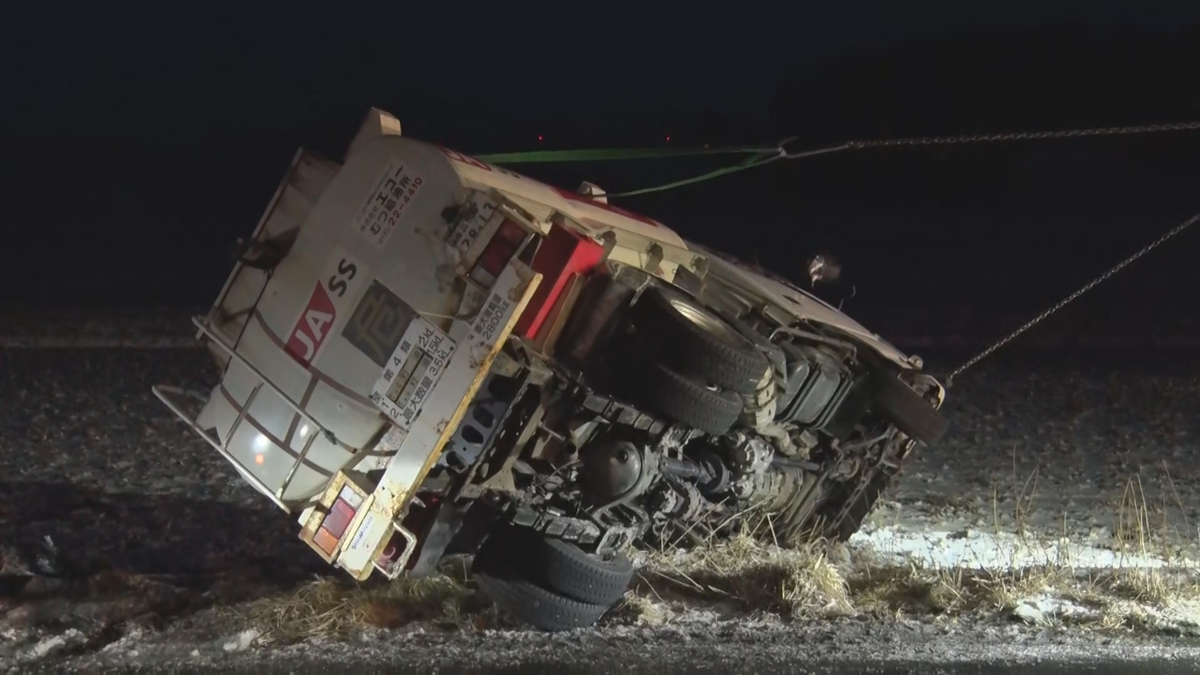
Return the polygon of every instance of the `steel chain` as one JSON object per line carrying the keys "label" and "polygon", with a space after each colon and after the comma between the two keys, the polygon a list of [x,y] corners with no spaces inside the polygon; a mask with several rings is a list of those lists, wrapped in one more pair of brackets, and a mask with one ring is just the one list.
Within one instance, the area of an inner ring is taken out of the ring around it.
{"label": "steel chain", "polygon": [[[1051,131],[980,134],[945,137],[913,137],[909,138],[851,141],[836,147],[809,153],[783,154],[789,158],[836,150],[949,145],[1030,140],[1066,139],[1200,130],[1200,121],[1191,122]],[[1132,263],[1175,237],[1200,220],[1198,213],[1169,231],[992,345],[960,366],[947,377],[946,385],[951,387],[955,378],[1111,277]]]}
{"label": "steel chain", "polygon": [[1046,310],[960,366],[948,376],[946,383],[947,387],[952,386],[954,379],[962,373],[1063,308],[1078,298],[1110,278],[1124,268],[1172,239],[1200,220],[1199,212],[1125,259],[1050,308]]}
{"label": "steel chain", "polygon": [[894,139],[848,141],[844,146],[853,149],[945,145],[1026,140],[1040,140],[1127,135],[1181,131],[1200,130],[1200,121],[1196,122],[1173,123],[1120,127],[1106,127],[1057,131],[1021,132],[984,134],[944,137],[919,137]]}

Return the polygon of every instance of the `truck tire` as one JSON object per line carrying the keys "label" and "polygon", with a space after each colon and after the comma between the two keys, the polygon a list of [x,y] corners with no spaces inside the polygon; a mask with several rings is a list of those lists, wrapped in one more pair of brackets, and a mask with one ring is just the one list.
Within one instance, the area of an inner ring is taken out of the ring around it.
{"label": "truck tire", "polygon": [[[491,567],[499,569],[507,567],[513,576],[534,583],[543,588],[581,602],[611,606],[623,597],[634,575],[633,563],[624,555],[618,554],[608,560],[584,551],[575,544],[553,537],[547,537],[527,529],[509,526],[498,530],[489,536],[476,558],[477,564],[485,571]],[[512,562],[501,563],[502,558]]]}
{"label": "truck tire", "polygon": [[877,378],[874,406],[879,414],[894,424],[898,429],[917,441],[929,444],[935,443],[943,437],[948,427],[948,421],[931,403],[897,377],[888,373],[880,373]]}
{"label": "truck tire", "polygon": [[531,568],[533,578],[543,586],[580,601],[611,606],[623,598],[634,576],[633,563],[624,554],[617,554],[606,560],[582,550],[572,543],[552,538],[542,538],[539,545],[531,549],[530,553],[535,563]]}
{"label": "truck tire", "polygon": [[548,632],[556,632],[591,627],[609,610],[609,605],[586,603],[554,593],[530,582],[518,579],[503,579],[484,573],[475,573],[475,579],[479,587],[501,608],[523,623]]}
{"label": "truck tire", "polygon": [[491,534],[480,548],[472,565],[472,573],[479,586],[496,604],[519,620],[544,631],[559,631],[591,626],[623,596],[633,573],[632,564],[622,556],[607,562],[588,554],[572,544],[515,526],[502,526]]}
{"label": "truck tire", "polygon": [[713,435],[722,435],[729,431],[738,419],[744,407],[743,399],[735,392],[710,388],[700,381],[686,376],[662,364],[650,364],[644,372],[643,388],[640,394],[646,407],[658,414]]}
{"label": "truck tire", "polygon": [[663,286],[652,286],[646,290],[630,310],[630,319],[645,343],[656,355],[657,359],[679,371],[740,394],[748,394],[756,391],[769,367],[768,360],[756,345],[723,320],[683,293]]}

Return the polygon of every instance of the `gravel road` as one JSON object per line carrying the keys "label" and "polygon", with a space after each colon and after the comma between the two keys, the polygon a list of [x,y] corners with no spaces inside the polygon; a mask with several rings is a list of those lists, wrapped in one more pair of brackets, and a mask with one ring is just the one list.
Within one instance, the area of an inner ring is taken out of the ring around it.
{"label": "gravel road", "polygon": [[[468,672],[586,671],[585,664],[643,672],[700,672],[935,672],[957,662],[974,664],[969,672],[1008,672],[1001,665],[1048,663],[1087,670],[1117,663],[1123,673],[1155,657],[1155,672],[1195,672],[1200,645],[1183,623],[1167,631],[1113,633],[968,619],[940,623],[921,619],[785,621],[763,616],[730,620],[701,616],[662,628],[616,623],[594,631],[552,637],[509,628],[450,633],[418,625],[399,631],[369,631],[349,644],[312,640],[294,645],[264,645],[213,607],[228,607],[265,593],[286,590],[330,571],[295,538],[295,524],[236,478],[230,467],[167,412],[149,392],[155,382],[207,389],[216,375],[205,352],[192,349],[0,349],[0,662],[22,672],[142,667],[202,672],[321,672],[355,663],[390,672]],[[1153,526],[1169,536],[1179,555],[1194,558],[1200,507],[1200,360],[1194,357],[1146,359],[1119,367],[1044,357],[1019,357],[989,362],[959,380],[946,405],[954,424],[948,440],[915,456],[864,537],[877,548],[887,543],[880,535],[987,529],[1060,536],[1102,547],[1120,532],[1123,501],[1137,484]],[[40,586],[16,592],[4,584],[32,573]]]}

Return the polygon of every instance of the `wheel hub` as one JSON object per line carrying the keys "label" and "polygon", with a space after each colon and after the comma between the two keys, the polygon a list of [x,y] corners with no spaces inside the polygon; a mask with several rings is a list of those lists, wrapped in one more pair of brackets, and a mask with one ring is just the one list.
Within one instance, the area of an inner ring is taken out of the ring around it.
{"label": "wheel hub", "polygon": [[687,301],[679,298],[671,298],[669,302],[675,311],[693,323],[712,333],[719,335],[724,339],[734,344],[738,344],[744,341],[744,338],[725,322]]}

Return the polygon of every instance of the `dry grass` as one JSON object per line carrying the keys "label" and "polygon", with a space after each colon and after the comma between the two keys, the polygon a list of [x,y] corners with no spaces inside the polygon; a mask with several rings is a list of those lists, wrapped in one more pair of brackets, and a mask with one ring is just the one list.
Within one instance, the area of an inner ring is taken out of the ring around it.
{"label": "dry grass", "polygon": [[[1014,474],[1013,511],[1016,539],[1000,530],[999,499],[993,501],[993,517],[997,525],[996,546],[1013,546],[1010,563],[996,568],[928,569],[917,564],[899,565],[893,561],[867,560],[861,552],[854,564],[830,562],[843,551],[824,542],[810,542],[793,550],[774,546],[768,519],[727,541],[710,541],[691,550],[652,553],[634,594],[624,603],[621,614],[653,625],[671,621],[671,603],[701,601],[734,609],[739,613],[770,613],[786,618],[823,618],[852,615],[881,618],[914,617],[1009,617],[1020,607],[1058,597],[1064,603],[1049,602],[1045,621],[1119,630],[1162,630],[1165,614],[1181,608],[1186,616],[1200,616],[1200,588],[1195,571],[1171,564],[1160,567],[1117,567],[1100,571],[1081,569],[1065,541],[1049,541],[1031,522],[1039,478],[1037,469],[1022,480]],[[1170,548],[1179,546],[1179,531],[1166,527],[1166,507],[1155,509],[1145,495],[1139,477],[1132,477],[1115,514],[1114,539],[1120,565],[1121,554],[1171,561]],[[1038,565],[1019,564],[1032,551]],[[1068,533],[1065,516],[1062,537]]]}
{"label": "dry grass", "polygon": [[238,614],[262,632],[264,640],[289,642],[317,637],[344,637],[368,627],[396,629],[415,621],[432,621],[462,628],[481,628],[492,620],[491,603],[474,591],[461,576],[439,573],[417,579],[401,578],[386,584],[371,588],[338,578],[317,579],[286,594],[259,600],[237,610]]}
{"label": "dry grass", "polygon": [[[1011,563],[996,569],[933,569],[873,559],[864,551],[852,562],[845,547],[815,540],[790,548],[778,546],[770,518],[745,523],[734,537],[702,540],[690,549],[670,546],[649,553],[632,589],[606,620],[657,626],[671,623],[690,609],[710,609],[729,616],[772,615],[787,619],[862,616],[889,619],[901,617],[1005,618],[1034,598],[1059,598],[1071,604],[1065,615],[1049,609],[1044,620],[1109,630],[1162,630],[1164,613],[1190,602],[1183,610],[1200,616],[1200,590],[1196,573],[1171,565],[1160,568],[1121,567],[1099,571],[1079,569],[1066,547],[1044,541],[1029,522],[1038,482],[1036,469],[1026,480],[1015,480],[1013,514],[1017,538],[1003,535],[1013,550]],[[406,579],[369,589],[340,578],[317,580],[285,595],[254,602],[240,612],[270,640],[292,641],[316,637],[343,637],[367,627],[399,628],[416,620],[475,630],[497,624],[492,604],[470,586],[464,567],[416,580]],[[1136,475],[1129,482],[1114,517],[1114,549],[1129,556],[1166,558],[1167,541],[1178,541],[1178,531],[1166,527],[1166,508],[1155,510]],[[1041,544],[1045,553],[1041,564],[1030,567],[1015,563]],[[993,502],[993,516],[999,529],[999,499]],[[998,530],[996,546],[1005,546]]]}
{"label": "dry grass", "polygon": [[734,606],[744,611],[764,611],[786,616],[831,616],[851,613],[846,582],[828,556],[828,548],[821,542],[812,542],[799,548],[785,549],[763,538],[770,530],[770,522],[764,519],[757,528],[747,525],[736,535],[724,541],[710,541],[701,546],[686,550],[661,550],[652,554],[639,575],[638,591],[660,600],[672,598],[709,601]]}
{"label": "dry grass", "polygon": [[851,601],[859,612],[879,618],[897,618],[903,616],[959,616],[1008,613],[1015,609],[1023,599],[1045,592],[1064,582],[1069,577],[1060,567],[1044,566],[1005,570],[955,568],[942,570],[930,570],[914,564],[906,567],[894,566],[868,566],[851,575],[848,582]]}
{"label": "dry grass", "polygon": [[931,493],[925,495],[922,500],[930,510],[930,514],[951,516],[965,512],[969,513],[975,507],[975,503],[969,498],[957,494]]}
{"label": "dry grass", "polygon": [[663,603],[644,595],[633,592],[626,594],[622,601],[607,615],[607,619],[619,623],[638,623],[650,626],[661,626],[669,623],[675,614]]}
{"label": "dry grass", "polygon": [[876,563],[838,566],[829,561],[833,548],[825,542],[813,542],[797,550],[783,549],[742,533],[726,542],[716,542],[704,548],[652,556],[641,573],[639,585],[625,608],[646,623],[662,624],[663,604],[673,601],[700,601],[729,606],[744,613],[766,612],[785,618],[829,618],[860,615],[882,618],[909,616],[953,616],[1011,611],[1023,599],[1063,584],[1070,576],[1066,569],[1050,566],[1012,570],[930,570],[917,565],[901,566]]}
{"label": "dry grass", "polygon": [[[1114,531],[1114,550],[1123,555],[1160,558],[1169,564],[1160,568],[1120,569],[1102,575],[1097,581],[1100,586],[1115,596],[1141,602],[1161,604],[1179,600],[1191,600],[1200,597],[1200,590],[1191,574],[1171,566],[1171,562],[1178,562],[1178,551],[1188,546],[1179,531],[1171,525],[1165,490],[1161,504],[1155,504],[1147,497],[1140,475],[1134,475],[1128,480],[1117,509]],[[1186,512],[1164,463],[1165,476],[1176,504],[1186,523]]]}

